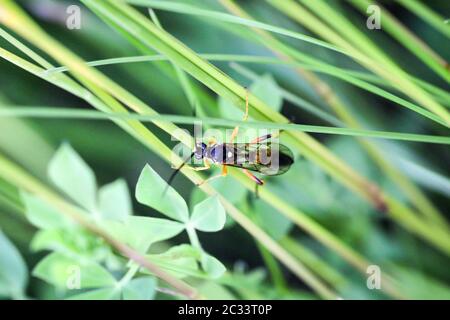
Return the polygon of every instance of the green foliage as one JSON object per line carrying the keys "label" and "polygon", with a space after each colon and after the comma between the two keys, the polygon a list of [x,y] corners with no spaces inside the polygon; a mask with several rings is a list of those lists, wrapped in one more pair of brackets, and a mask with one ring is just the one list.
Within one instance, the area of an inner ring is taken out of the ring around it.
{"label": "green foliage", "polygon": [[[442,22],[449,9],[438,1],[403,0],[381,8],[383,32],[366,28],[368,0],[232,1],[83,0],[82,29],[69,31],[58,14],[68,1],[36,0],[24,10],[20,1],[2,0],[0,9],[8,18],[0,21],[0,74],[9,75],[0,95],[0,226],[11,242],[0,232],[0,298],[139,299],[194,297],[225,299],[327,299],[449,298],[448,257],[449,253],[447,155],[449,116],[447,28]],[[263,134],[262,130],[284,130],[280,138],[297,156],[289,172],[279,177],[267,177],[256,199],[253,182],[236,169],[230,168],[228,177],[195,187],[209,173],[184,170],[169,188],[162,178],[170,175],[172,137],[190,149],[193,141],[189,133],[178,130],[177,123],[188,129],[201,117],[205,127],[219,130],[240,124],[239,139]],[[367,265],[379,265],[382,272],[381,290],[369,290],[366,285]],[[246,93],[244,86],[249,86],[250,123],[241,124]],[[137,182],[136,168],[144,167],[132,198],[125,181]],[[32,282],[22,257],[35,268],[31,275],[41,280]],[[52,157],[54,144],[69,140]],[[80,271],[80,289],[68,289],[77,285],[76,271]],[[146,205],[135,207],[141,215],[132,215],[135,202]],[[159,9],[148,17],[147,6]],[[149,265],[136,264],[145,258]],[[83,154],[84,161],[71,146]]]}
{"label": "green foliage", "polygon": [[73,295],[68,298],[68,300],[114,300],[118,299],[119,295],[119,294],[115,288],[109,287],[107,288],[93,290],[79,294]]}
{"label": "green foliage", "polygon": [[170,186],[165,194],[165,189],[166,183],[150,166],[146,165],[139,178],[136,188],[136,199],[141,203],[157,210],[163,214],[171,218],[184,223],[188,221],[189,212],[186,203],[182,197]]}
{"label": "green foliage", "polygon": [[66,193],[71,199],[81,206],[92,212],[97,211],[97,188],[95,176],[93,172],[79,155],[74,151],[70,145],[64,143],[52,159],[49,165],[48,173],[50,178],[56,186]]}
{"label": "green foliage", "polygon": [[[281,108],[283,99],[279,88],[274,78],[270,74],[265,74],[257,80],[250,85],[249,91],[253,94],[259,98],[272,108],[278,112]],[[239,108],[228,100],[221,97],[219,97],[218,102],[222,115],[226,118],[232,120],[240,119],[243,117],[243,113],[242,108]]]}
{"label": "green foliage", "polygon": [[[136,189],[136,197],[138,201],[155,209],[175,220],[133,215],[131,201],[126,183],[120,179],[97,189],[93,171],[69,144],[63,144],[50,162],[49,176],[58,188],[81,206],[90,210],[88,218],[106,230],[117,240],[143,254],[147,253],[153,244],[171,239],[188,227],[192,231],[218,232],[223,228],[226,215],[223,207],[216,197],[207,198],[195,206],[192,216],[189,216],[186,201],[170,186],[166,197],[163,193],[168,184],[147,164],[138,179]],[[68,218],[39,198],[24,192],[22,196],[25,206],[26,217],[33,225],[40,229],[33,238],[31,248],[36,251],[47,250],[52,251],[34,267],[33,276],[39,278],[61,290],[68,291],[76,289],[84,292],[69,295],[69,299],[154,299],[157,283],[153,276],[133,277],[141,272],[147,273],[147,270],[125,265],[123,260],[104,241],[81,228]],[[147,255],[148,258],[170,274],[182,278],[188,276],[203,278],[219,278],[225,271],[225,267],[215,258],[203,251],[199,242],[195,240],[195,246],[185,245],[174,246],[165,253]],[[116,278],[116,274],[128,269],[122,280]],[[10,285],[16,296],[24,293]],[[13,256],[13,247],[7,247],[6,238],[3,243]],[[24,288],[24,279],[16,282]],[[74,182],[78,170],[82,173]],[[26,275],[26,269],[17,273]],[[16,263],[22,262],[17,258]]]}
{"label": "green foliage", "polygon": [[183,244],[181,245],[175,246],[169,249],[164,253],[148,255],[156,264],[160,266],[167,266],[168,271],[174,276],[179,278],[183,278],[189,276],[200,276],[203,274],[199,269],[198,260],[199,254],[199,250],[190,245]]}
{"label": "green foliage", "polygon": [[123,288],[122,292],[124,300],[152,300],[156,293],[156,283],[155,278],[151,277],[140,277],[132,280]]}
{"label": "green foliage", "polygon": [[99,190],[99,209],[101,213],[103,219],[123,221],[127,219],[132,213],[132,205],[128,190],[126,183],[123,179],[119,179],[111,183],[101,187]]}
{"label": "green foliage", "polygon": [[77,258],[73,258],[57,253],[52,253],[48,255],[37,264],[33,271],[33,275],[59,288],[63,289],[65,288],[72,289],[70,282],[72,280],[77,281],[77,276],[79,276],[80,284],[80,288],[94,288],[108,286],[115,284],[116,281],[112,274],[99,264],[91,261],[84,261]]}
{"label": "green foliage", "polygon": [[112,263],[114,266],[115,262],[111,253],[111,249],[99,238],[77,226],[73,226],[71,229],[66,228],[46,230],[39,230],[34,236],[31,243],[31,249],[35,251],[49,250],[57,252],[69,257],[75,257],[81,260],[91,260],[100,262],[103,261]]}
{"label": "green foliage", "polygon": [[194,208],[191,216],[189,220],[189,224],[195,229],[206,232],[216,232],[222,230],[225,224],[226,217],[226,213],[217,196],[213,196],[197,204]]}
{"label": "green foliage", "polygon": [[288,235],[294,224],[288,219],[284,217],[279,215],[274,209],[260,202],[256,201],[253,204],[253,211],[263,228],[275,239],[279,240]]}
{"label": "green foliage", "polygon": [[203,252],[201,252],[201,264],[203,269],[208,276],[209,277],[214,279],[218,278],[223,275],[226,270],[226,269],[220,261],[214,257],[210,255]]}
{"label": "green foliage", "polygon": [[25,293],[28,280],[28,272],[27,267],[19,251],[4,234],[0,229],[0,253],[1,251],[0,260],[0,297],[9,297],[19,299],[25,297]]}
{"label": "green foliage", "polygon": [[183,230],[184,226],[177,222],[165,219],[137,216],[132,216],[124,223],[113,221],[107,222],[107,229],[116,237],[138,251],[143,253],[146,252],[153,243],[169,239],[177,235]]}
{"label": "green foliage", "polygon": [[27,219],[34,225],[39,228],[44,229],[55,229],[68,227],[71,223],[67,219],[54,209],[38,198],[32,195],[23,192],[22,197],[26,209],[25,212]]}
{"label": "green foliage", "polygon": [[139,178],[136,188],[136,198],[141,203],[147,205],[172,218],[179,221],[174,223],[180,227],[185,228],[190,238],[192,245],[197,249],[196,256],[196,260],[200,261],[202,268],[209,277],[214,278],[220,277],[226,270],[224,266],[216,259],[203,251],[197,237],[196,230],[206,232],[216,232],[222,230],[225,224],[226,218],[226,214],[224,209],[217,197],[213,197],[206,199],[195,205],[192,214],[189,215],[187,204],[183,198],[156,173],[150,166],[146,165]]}
{"label": "green foliage", "polygon": [[409,292],[412,299],[441,300],[450,300],[450,287],[448,284],[444,284],[430,276],[425,275],[420,272],[412,270],[408,268],[396,266],[394,273],[401,282],[404,290]]}

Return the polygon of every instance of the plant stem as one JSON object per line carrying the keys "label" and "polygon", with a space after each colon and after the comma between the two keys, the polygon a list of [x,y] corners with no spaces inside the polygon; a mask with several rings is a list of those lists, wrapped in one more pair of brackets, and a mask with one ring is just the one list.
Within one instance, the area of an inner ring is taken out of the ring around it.
{"label": "plant stem", "polygon": [[419,1],[415,0],[398,0],[399,3],[412,12],[421,18],[432,26],[438,31],[448,38],[450,38],[450,29],[449,25],[445,23],[445,18],[440,15],[432,10],[423,3]]}
{"label": "plant stem", "polygon": [[[387,66],[392,66],[393,70],[399,69],[390,58],[389,58],[358,30],[352,24],[341,17],[337,18],[334,13],[330,13],[330,10],[322,0],[318,0],[316,4],[305,3],[308,7],[312,8],[315,12],[323,16],[318,10],[323,10],[333,15],[334,18],[339,19],[341,25],[338,26],[335,21],[329,23],[339,29],[345,25],[352,33],[354,42],[358,40],[357,45],[364,48],[361,52],[349,42],[316,18],[299,4],[291,0],[288,0],[282,4],[268,1],[298,22],[327,39],[356,53],[366,52],[370,53],[376,59]],[[432,223],[438,226],[446,225],[445,220],[439,212],[415,185],[385,160],[381,154],[372,145],[367,142],[362,142],[362,144],[378,165],[386,172],[389,177],[401,187],[403,191],[409,198],[423,213]],[[359,128],[359,123],[350,114],[345,107],[338,106],[337,111],[341,118],[352,127]]]}
{"label": "plant stem", "polygon": [[281,240],[281,244],[285,247],[290,249],[290,251],[294,253],[297,258],[310,268],[317,271],[324,280],[335,288],[344,287],[349,281],[337,270],[325,263],[314,251],[309,249],[306,247],[301,245],[291,237],[286,237]]}
{"label": "plant stem", "polygon": [[[432,205],[415,185],[413,184],[397,170],[389,164],[375,147],[367,142],[362,144],[377,163],[386,173],[390,178],[398,184],[413,203],[423,211],[431,211],[427,214],[433,215],[433,211],[438,213],[434,215],[440,216],[439,212]],[[309,81],[320,96],[331,106],[341,119],[351,126],[358,128],[360,125],[347,109],[338,96],[335,95],[329,86],[314,75],[301,69],[296,70]],[[290,61],[301,58],[297,51],[280,42],[271,35],[261,30],[255,29],[254,32],[260,34],[264,39],[263,44],[283,59]],[[249,15],[231,0],[221,0],[221,3],[230,11],[239,16],[252,19]],[[374,199],[373,203],[377,206],[378,201],[381,197],[377,187],[367,182],[360,181],[362,188],[372,190],[373,196],[363,196],[370,201]],[[360,193],[361,189],[350,187],[354,190]],[[448,223],[443,223],[445,229]],[[339,160],[330,160],[334,162]]]}
{"label": "plant stem", "polygon": [[[157,115],[154,110],[121,87],[95,70],[88,67],[82,60],[62,46],[44,32],[17,7],[10,0],[5,0],[0,6],[5,12],[5,19],[0,22],[8,23],[10,27],[39,47],[47,52],[63,65],[67,65],[73,74],[84,84],[93,90],[93,93],[99,96],[100,100],[90,93],[83,97],[89,101],[94,100],[93,106],[105,112],[114,111],[124,113],[123,106],[113,96],[135,111],[149,115]],[[331,291],[307,269],[297,261],[286,251],[223,197],[219,198],[229,214],[248,232],[265,246],[297,276],[302,279],[323,298],[333,299],[336,295]],[[118,122],[121,127],[169,163],[173,159],[171,150],[165,145],[141,123],[134,121]],[[188,146],[192,146],[192,137],[172,124],[166,124],[159,122],[154,123]],[[199,184],[202,180],[200,175],[191,170],[184,168],[180,171],[195,184]],[[200,188],[211,196],[217,193],[210,185],[205,185]],[[69,90],[78,92],[84,89],[64,84]],[[107,3],[94,1],[96,5],[105,5]],[[36,72],[36,66],[26,65]],[[182,163],[182,159],[177,159],[176,166]],[[43,77],[41,70],[38,74]]]}
{"label": "plant stem", "polygon": [[[90,110],[76,110],[69,108],[49,108],[36,106],[32,107],[6,106],[0,110],[0,117],[26,117],[52,119],[74,119],[97,120],[138,120],[141,122],[165,122],[177,124],[193,124],[200,123],[231,128],[237,126],[248,128],[275,129],[277,130],[329,134],[382,139],[415,142],[442,144],[450,144],[450,137],[437,136],[395,132],[345,128],[295,124],[279,124],[271,122],[259,121],[240,121],[217,118],[208,118],[160,114],[154,115],[145,115],[133,113],[107,113]],[[3,54],[0,49],[0,56]]]}
{"label": "plant stem", "polygon": [[[278,2],[271,0],[267,0],[286,14],[293,19],[337,46],[346,50],[358,58],[357,62],[394,84],[396,84],[401,91],[429,110],[438,115],[450,126],[450,114],[444,107],[437,103],[425,92],[410,81],[406,73],[401,69],[387,56],[367,39],[364,34],[343,17],[338,15],[328,4],[320,0],[309,2],[311,1],[298,0],[301,2],[330,25],[330,27],[307,10],[298,3],[291,0],[286,0],[282,2]],[[349,37],[356,38],[372,49],[363,53],[341,36],[342,33]],[[331,28],[331,27],[341,31],[340,35]],[[343,33],[344,27],[346,28],[344,33]]]}
{"label": "plant stem", "polygon": [[[449,65],[445,60],[434,51],[423,41],[414,34],[403,24],[384,8],[378,5],[381,9],[380,13],[383,18],[383,29],[390,33],[397,41],[401,43],[412,53],[420,59],[446,81],[449,82],[450,76],[450,71],[445,68]],[[365,14],[367,9],[372,3],[367,0],[347,0],[362,12]]]}
{"label": "plant stem", "polygon": [[61,213],[67,216],[85,228],[103,239],[108,243],[115,248],[125,256],[134,261],[139,265],[147,269],[155,275],[168,283],[189,298],[197,298],[197,294],[195,290],[184,282],[170,275],[148,260],[147,258],[131,248],[110,236],[107,232],[95,225],[85,218],[88,214],[81,209],[70,204],[54,193],[41,183],[30,176],[18,166],[12,163],[0,154],[0,176],[4,179],[13,183],[16,187],[27,191],[37,196]]}
{"label": "plant stem", "polygon": [[132,279],[139,270],[140,266],[139,264],[133,263],[123,277],[118,281],[117,286],[119,287],[123,287],[127,285]]}

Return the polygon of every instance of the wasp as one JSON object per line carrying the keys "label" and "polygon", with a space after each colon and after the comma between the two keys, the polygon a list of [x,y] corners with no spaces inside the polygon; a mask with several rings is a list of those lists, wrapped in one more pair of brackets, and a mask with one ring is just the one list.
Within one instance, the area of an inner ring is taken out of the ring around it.
{"label": "wasp", "polygon": [[[211,168],[211,164],[222,166],[222,173],[204,180],[201,184],[206,183],[218,178],[226,176],[228,172],[227,166],[241,168],[245,175],[255,182],[257,186],[262,186],[265,181],[258,177],[253,173],[258,173],[262,175],[269,176],[280,175],[288,171],[290,167],[294,162],[294,156],[290,149],[284,145],[277,143],[266,142],[272,138],[272,134],[267,134],[257,138],[249,143],[234,143],[239,131],[239,126],[236,126],[233,131],[229,143],[217,143],[213,140],[206,144],[203,142],[196,142],[194,150],[191,155],[172,175],[168,181],[169,186],[179,169],[180,171],[186,163],[194,158],[202,161],[204,165],[190,168],[197,171],[207,170]],[[249,112],[248,91],[247,91],[243,121],[247,121]]]}

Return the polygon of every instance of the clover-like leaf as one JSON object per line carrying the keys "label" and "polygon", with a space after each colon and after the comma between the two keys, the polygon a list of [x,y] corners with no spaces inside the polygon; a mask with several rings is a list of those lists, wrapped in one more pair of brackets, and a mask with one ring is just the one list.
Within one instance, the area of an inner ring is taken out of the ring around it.
{"label": "clover-like leaf", "polygon": [[115,221],[111,221],[105,224],[105,226],[111,234],[119,240],[124,242],[140,252],[145,253],[152,243],[169,239],[179,234],[184,228],[184,224],[166,219],[137,216],[130,216],[125,223]]}
{"label": "clover-like leaf", "polygon": [[[171,248],[165,252],[160,254],[156,254],[148,255],[151,261],[162,268],[171,275],[175,277],[182,278],[188,276],[202,276],[202,273],[199,271],[199,267],[197,261],[200,261],[201,253],[200,249],[195,248],[190,245],[182,244]],[[147,272],[144,269],[143,272]]]}
{"label": "clover-like leaf", "polygon": [[23,297],[28,281],[28,274],[27,267],[22,257],[17,249],[9,239],[4,234],[0,229],[0,296],[16,298]]}
{"label": "clover-like leaf", "polygon": [[[247,193],[247,189],[241,184],[237,184],[233,178],[228,175],[219,179],[215,179],[210,182],[210,185],[214,187],[215,190],[221,190],[221,195],[230,202],[234,204],[238,204],[246,198]],[[194,207],[194,204],[198,203],[208,197],[200,188],[196,188],[192,191],[189,203],[192,208]],[[217,169],[212,172],[212,176],[220,173],[222,169]]]}
{"label": "clover-like leaf", "polygon": [[48,205],[42,200],[33,195],[23,192],[21,196],[25,206],[25,214],[28,220],[35,226],[41,229],[51,229],[64,228],[68,227],[71,223],[68,219],[52,207]]}
{"label": "clover-like leaf", "polygon": [[226,215],[225,210],[223,206],[219,200],[217,196],[213,196],[204,200],[195,206],[192,214],[190,219],[190,223],[195,229],[206,232],[213,232],[220,231],[224,227],[226,220]]}
{"label": "clover-like leaf", "polygon": [[66,230],[50,229],[44,229],[36,232],[31,242],[30,246],[33,251],[48,250],[69,253],[74,251],[76,249],[72,247],[74,246],[69,246],[65,237],[66,233]]}
{"label": "clover-like leaf", "polygon": [[110,286],[114,285],[116,281],[109,271],[100,265],[94,262],[80,261],[74,258],[70,258],[59,253],[51,253],[39,262],[33,271],[33,275],[59,288],[66,288],[72,284],[75,286],[79,284],[81,289]]}
{"label": "clover-like leaf", "polygon": [[75,202],[91,212],[97,211],[96,199],[97,198],[96,194],[97,188],[95,176],[92,170],[87,164],[69,144],[63,144],[58,150],[51,160],[49,165],[48,172],[50,178],[54,184],[68,195]]}
{"label": "clover-like leaf", "polygon": [[44,250],[49,250],[61,253],[66,256],[76,257],[80,259],[100,262],[111,258],[112,252],[108,244],[102,239],[82,228],[78,226],[75,226],[71,229],[49,229],[39,230],[34,236],[31,243],[31,249],[35,251]]}
{"label": "clover-like leaf", "polygon": [[148,277],[143,277],[132,279],[122,290],[122,296],[124,300],[152,300],[156,293],[156,279],[153,277],[146,276]]}
{"label": "clover-like leaf", "polygon": [[215,279],[220,277],[225,273],[226,269],[226,268],[219,260],[203,251],[201,258],[201,264],[203,269],[207,274],[209,277]]}
{"label": "clover-like leaf", "polygon": [[169,217],[182,222],[187,222],[189,218],[188,208],[184,199],[171,187],[148,165],[146,165],[140,175],[136,188],[136,197],[137,201],[154,209]]}
{"label": "clover-like leaf", "polygon": [[[226,270],[225,266],[218,260],[205,252],[200,248],[185,244],[173,247],[161,254],[153,254],[148,256],[151,261],[162,268],[167,272],[174,276],[179,277],[192,276],[214,278],[220,277]],[[202,267],[203,271],[199,270],[199,263]],[[146,270],[142,270],[143,273],[147,272]]]}
{"label": "clover-like leaf", "polygon": [[117,220],[124,221],[128,216],[132,215],[132,208],[130,196],[128,188],[126,183],[123,179],[119,179],[111,183],[101,187],[99,191],[99,209],[102,217],[106,219]]}

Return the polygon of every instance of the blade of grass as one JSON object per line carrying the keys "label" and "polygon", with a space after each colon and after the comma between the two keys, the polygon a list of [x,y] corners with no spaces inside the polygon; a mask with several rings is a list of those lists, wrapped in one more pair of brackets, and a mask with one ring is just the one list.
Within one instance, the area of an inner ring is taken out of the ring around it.
{"label": "blade of grass", "polygon": [[[253,28],[257,28],[280,34],[298,39],[302,38],[301,34],[295,33],[285,29],[272,26],[270,28],[264,25],[262,26],[254,21],[233,16],[214,11],[208,10],[198,9],[192,6],[180,3],[163,1],[143,0],[127,0],[127,2],[138,5],[185,14],[196,15],[226,22],[243,24]],[[419,102],[442,119],[447,126],[450,126],[450,116],[443,106],[438,104],[419,88],[417,88],[406,80],[391,74],[389,70],[385,70],[383,66],[369,59],[365,56],[354,50],[350,46],[351,53],[346,51],[342,52],[358,60],[363,62],[372,69],[378,72],[390,80],[394,79],[399,88],[407,92]],[[417,92],[410,92],[406,89],[411,89],[413,86]],[[277,5],[285,4],[285,2],[273,2]]]}
{"label": "blade of grass", "polygon": [[4,179],[11,182],[17,187],[23,190],[33,193],[63,214],[67,215],[71,219],[93,233],[104,239],[108,243],[115,248],[125,256],[134,261],[151,272],[156,276],[169,284],[179,292],[188,298],[192,299],[199,298],[196,290],[183,281],[172,276],[161,269],[150,261],[144,256],[122,243],[118,241],[102,229],[85,218],[88,214],[81,209],[70,204],[61,198],[56,194],[24,171],[19,167],[0,155],[0,176]]}
{"label": "blade of grass", "polygon": [[419,1],[415,0],[398,0],[398,4],[399,3],[416,15],[421,18],[432,26],[438,31],[448,38],[450,38],[450,25],[445,23],[445,18],[440,15],[432,10],[423,3]]}
{"label": "blade of grass", "polygon": [[[142,112],[156,114],[153,110],[110,80],[86,66],[82,60],[61,46],[35,25],[19,8],[9,1],[0,4],[8,16],[15,16],[14,20],[6,19],[2,22],[6,23],[25,37],[38,46],[42,46],[62,64],[67,64],[78,79],[89,85],[96,84],[125,101],[128,106],[135,107]],[[230,215],[248,232],[265,246],[289,269],[318,293],[323,298],[334,298],[335,294],[331,291],[312,273],[296,260],[241,212],[221,196],[219,198]],[[173,158],[171,150],[168,148],[149,131],[144,127],[133,127],[131,133],[147,146],[168,162]],[[176,126],[159,123],[160,126],[181,141],[190,141],[193,139],[183,131],[177,132]],[[187,176],[190,180],[197,184],[202,180],[199,174],[191,170],[184,169],[180,171]],[[103,91],[95,90],[102,95],[102,100],[108,101],[113,109],[118,109],[117,101]],[[215,190],[209,185],[204,185],[201,189],[211,195],[216,194]],[[178,166],[182,161],[178,157]]]}
{"label": "blade of grass", "polygon": [[[325,243],[326,246],[329,242],[331,248],[337,247],[342,249],[336,251],[340,254],[341,250],[346,254],[341,255],[352,264],[357,264],[359,260],[359,265],[370,264],[361,259],[358,254],[354,252],[344,244],[340,242],[336,237],[334,240],[333,236],[327,236],[327,232],[323,229],[324,230],[315,230],[313,229],[308,231],[312,234],[319,233],[317,234],[324,233],[321,237],[317,237],[320,241],[322,237],[328,240]],[[160,142],[156,139],[151,140],[151,134],[145,135],[145,129],[137,135],[133,131],[129,131],[130,134],[135,137],[145,145],[155,152],[163,157],[170,157],[165,153],[160,151],[161,147],[157,144]],[[258,237],[258,230],[254,231],[251,227],[245,224],[245,217],[236,213],[234,207],[232,206],[227,207],[227,203],[225,201],[226,210],[232,210],[231,214],[233,218],[235,218],[237,222],[244,226],[245,229],[257,239],[266,245],[262,239],[261,241],[261,236]],[[24,63],[23,59],[16,57],[16,59],[11,59],[14,63],[28,71],[32,71],[36,75],[43,75],[42,69],[36,71],[37,67],[31,68],[29,63]],[[283,259],[283,253],[276,255],[280,260],[292,270],[297,270],[287,258]],[[188,174],[192,174],[192,171],[184,169],[181,173],[185,174],[188,178],[192,179],[192,177]],[[52,82],[54,80],[50,77],[45,79],[45,80],[49,81],[56,85],[60,85],[60,82]],[[301,226],[308,230],[309,225],[310,224],[306,223]],[[93,98],[93,95],[85,95],[85,98]],[[273,250],[270,252],[278,253],[278,251],[273,251],[276,250],[270,247],[268,248]],[[398,296],[395,290],[394,292],[390,293],[394,296]],[[195,183],[199,183],[195,181],[202,181],[200,180],[194,180]],[[307,221],[311,219],[305,217]],[[144,139],[140,136],[144,135]],[[203,191],[207,186],[203,187]],[[299,212],[298,214],[303,214]],[[364,272],[363,270],[360,271]]]}
{"label": "blade of grass", "polygon": [[[435,101],[424,91],[408,80],[409,75],[401,69],[389,58],[366,38],[353,24],[338,14],[326,3],[320,0],[310,2],[301,0],[298,0],[324,20],[321,20],[309,12],[299,3],[292,0],[286,0],[282,2],[278,2],[271,0],[266,0],[272,5],[299,23],[322,37],[357,56],[360,63],[367,68],[398,87],[403,93],[422,105],[429,110],[439,116],[445,121],[447,125],[450,125],[450,115],[446,109]],[[346,38],[358,39],[366,48],[371,48],[370,52],[366,50],[362,51],[359,50],[346,40],[340,35],[345,35]],[[338,34],[335,30],[340,30]]]}
{"label": "blade of grass", "polygon": [[[199,57],[191,50],[170,35],[156,27],[137,11],[123,3],[109,1],[105,2],[83,0],[85,3],[94,4],[106,14],[110,15],[111,19],[126,27],[129,32],[144,42],[170,57],[188,72],[213,90],[238,105],[242,104],[245,96],[245,90],[222,72]],[[432,243],[445,252],[450,253],[450,247],[440,232],[439,236],[426,231],[430,227],[427,223],[420,226],[410,221],[415,221],[414,212],[388,195],[380,191],[378,187],[361,176],[331,153],[322,145],[306,134],[297,132],[286,132],[285,138],[298,148],[300,152],[319,164],[351,189],[355,191],[367,199],[376,207],[383,211],[393,209],[392,216],[407,227],[409,231],[414,231],[424,239]],[[260,118],[282,123],[289,122],[286,118],[275,111],[254,96],[249,94],[249,102],[252,107],[250,112],[256,119]]]}
{"label": "blade of grass", "polygon": [[[183,171],[186,175],[190,175],[189,174],[188,172],[184,172],[184,169]],[[404,208],[400,208],[403,210],[398,210],[400,211],[404,210],[403,209]],[[65,64],[65,62],[62,63]],[[75,67],[75,66],[76,65],[72,66]],[[238,216],[237,216],[238,218],[240,217]],[[203,186],[202,188],[204,188]],[[286,263],[286,260],[285,261]]]}
{"label": "blade of grass", "polygon": [[[383,170],[402,190],[423,214],[434,223],[434,222],[439,225],[445,224],[445,221],[439,212],[423,194],[420,190],[395,168],[386,161],[383,156],[376,148],[366,141],[361,141],[363,146],[374,160]],[[344,121],[352,127],[360,127],[357,120],[350,113],[343,104],[338,102],[338,99],[335,98],[330,100],[335,110]],[[289,11],[293,10],[292,7],[287,7],[289,4],[297,9],[295,17],[299,17],[300,11],[300,7],[291,1],[283,2],[283,7],[285,11]],[[301,10],[303,21],[306,17],[308,24],[314,26],[314,18],[307,14],[306,10]],[[328,30],[329,33],[333,34],[332,30],[324,28],[319,30]],[[282,5],[278,2],[273,4],[279,6]]]}
{"label": "blade of grass", "polygon": [[218,118],[209,118],[160,114],[154,115],[144,115],[128,113],[107,113],[90,110],[79,110],[67,108],[45,107],[36,106],[32,107],[7,106],[0,109],[0,117],[23,117],[63,119],[111,120],[112,119],[129,119],[138,120],[141,122],[165,122],[177,124],[192,124],[199,123],[232,128],[236,126],[247,128],[272,129],[287,131],[296,131],[313,133],[330,134],[349,136],[375,138],[404,141],[443,144],[450,144],[450,137],[446,137],[406,133],[345,128],[329,127],[311,125],[291,124],[279,124],[271,122],[253,121],[241,121]]}
{"label": "blade of grass", "polygon": [[[423,41],[419,38],[389,12],[383,7],[377,4],[381,10],[381,14],[383,18],[383,30],[385,30],[412,53],[415,55],[433,70],[441,77],[449,83],[450,78],[450,73],[448,69],[448,63],[440,56],[435,52]],[[360,10],[363,14],[367,14],[367,8],[374,3],[370,1],[366,0],[347,0],[354,6]]]}
{"label": "blade of grass", "polygon": [[[197,54],[204,59],[210,61],[240,62],[258,64],[276,64],[296,66],[306,70],[325,73],[323,68],[317,66],[304,63],[263,56],[240,55],[234,54],[202,54]],[[156,55],[135,56],[115,58],[97,60],[86,62],[89,66],[95,67],[119,64],[162,61],[168,61],[168,58],[162,55],[154,54]],[[391,84],[377,76],[367,73],[357,71],[353,71],[335,67],[336,71],[347,76],[379,85],[395,89]],[[450,107],[450,94],[434,85],[420,79],[411,76],[410,79],[423,88],[434,95],[436,99],[442,103],[447,103],[446,106]],[[63,66],[59,67],[50,68],[45,72],[49,74],[68,71],[68,67]]]}
{"label": "blade of grass", "polygon": [[[390,164],[381,151],[368,141],[360,140],[360,142],[377,164],[402,190],[421,212],[428,216],[432,215],[441,221],[443,220],[440,213],[417,187],[404,176],[400,171]],[[329,86],[318,78],[301,69],[296,68],[297,72],[310,82],[312,86],[316,91],[333,109],[340,118],[347,123],[350,127],[357,128],[361,127],[358,121],[341,101],[339,97],[335,95]],[[261,43],[276,54],[289,61],[300,59],[298,52],[277,40],[271,34],[254,28],[254,32],[262,36]],[[229,0],[221,0],[221,2],[228,10],[237,15],[247,18],[251,18],[245,11],[233,2]],[[374,192],[373,197],[376,204],[376,199],[382,197],[377,189],[372,186],[366,187]],[[448,226],[444,220],[440,225]]]}
{"label": "blade of grass", "polygon": [[[184,71],[180,69],[177,65],[172,63],[173,68],[174,68],[177,75],[178,79],[187,98],[192,109],[194,115],[198,111],[200,116],[207,116],[199,100],[194,91],[190,80]],[[157,26],[163,30],[162,26],[154,11],[149,7],[149,13],[152,20],[155,24]]]}
{"label": "blade of grass", "polygon": [[[359,266],[370,264],[364,261],[364,259],[340,242],[339,239],[332,237],[334,236],[327,235],[327,231],[325,229],[315,228],[310,228],[309,226],[310,224],[315,225],[310,219],[305,216],[304,218],[306,222],[304,223],[300,223],[299,226],[304,228],[313,235],[317,235],[316,237],[326,245],[328,245],[332,248],[337,248],[337,252],[342,255],[345,259],[354,265]],[[148,141],[149,137],[147,135],[144,139],[140,139],[143,143],[151,148],[151,149],[157,146],[157,141]],[[387,291],[395,297],[398,297],[398,294],[394,289],[391,293],[389,290],[389,282],[386,282],[387,286]],[[238,215],[233,217],[237,219],[241,217]],[[42,72],[36,72],[37,75],[42,74]],[[93,97],[91,94],[86,97]],[[297,214],[302,214],[304,213],[297,212]],[[299,223],[298,220],[293,222]],[[364,274],[364,270],[360,269]],[[51,81],[51,78],[46,80]],[[16,62],[17,64],[19,65],[21,64]],[[290,216],[287,214],[288,218]],[[130,133],[133,135],[133,132]],[[139,138],[139,135],[136,137]]]}
{"label": "blade of grass", "polygon": [[[286,280],[280,267],[278,263],[274,258],[270,252],[258,243],[256,243],[257,247],[262,258],[271,276],[272,281],[277,291],[281,294],[288,292]],[[249,214],[253,221],[255,221],[259,226],[263,226],[262,225],[261,217],[251,210],[250,209]],[[333,286],[333,284],[330,285]]]}
{"label": "blade of grass", "polygon": [[337,288],[344,286],[348,281],[343,274],[341,274],[337,269],[331,267],[320,258],[314,251],[303,246],[300,246],[296,240],[290,237],[286,237],[281,240],[281,244],[285,247],[290,249],[290,251],[294,253],[297,258],[310,268],[314,270],[321,270],[320,274],[323,280]]}
{"label": "blade of grass", "polygon": [[274,286],[279,293],[282,294],[289,291],[288,290],[287,284],[282,271],[278,263],[267,249],[266,249],[257,242],[257,246],[261,256],[270,273]]}
{"label": "blade of grass", "polygon": [[[318,118],[323,120],[335,126],[343,127],[346,125],[338,119],[332,115],[320,109],[320,107],[316,106],[297,95],[294,94],[280,87],[280,92],[282,96],[285,100],[302,109],[314,115]],[[230,66],[232,68],[240,74],[249,79],[255,81],[261,77],[243,66],[236,63],[231,63]]]}
{"label": "blade of grass", "polygon": [[244,19],[224,13],[215,11],[200,9],[194,7],[188,4],[173,2],[146,0],[126,0],[127,3],[134,5],[149,7],[155,9],[168,10],[173,12],[194,14],[200,16],[219,20],[241,25],[254,27],[272,32],[306,42],[338,52],[343,54],[348,55],[345,51],[324,41],[296,32],[264,23],[253,20]]}

